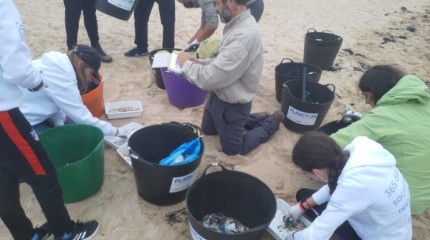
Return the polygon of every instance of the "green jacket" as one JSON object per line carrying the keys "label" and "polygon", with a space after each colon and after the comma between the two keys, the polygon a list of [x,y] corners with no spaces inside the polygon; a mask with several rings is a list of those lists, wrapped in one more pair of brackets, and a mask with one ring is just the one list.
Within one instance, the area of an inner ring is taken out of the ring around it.
{"label": "green jacket", "polygon": [[[395,156],[398,168],[402,173],[408,184],[411,196],[411,211],[413,215],[418,215],[430,207],[430,96],[428,87],[417,77],[413,75],[408,75],[401,79],[398,83],[379,100],[374,108],[360,120],[343,129],[331,135],[336,142],[343,147],[350,143],[356,136],[366,136],[376,141],[382,145]],[[393,197],[393,205],[397,202]]]}

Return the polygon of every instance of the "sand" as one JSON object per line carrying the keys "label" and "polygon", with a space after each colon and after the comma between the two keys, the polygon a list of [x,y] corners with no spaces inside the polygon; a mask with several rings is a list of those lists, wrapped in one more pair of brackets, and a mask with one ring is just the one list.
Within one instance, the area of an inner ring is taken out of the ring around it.
{"label": "sand", "polygon": [[[264,13],[258,26],[262,37],[264,50],[264,69],[257,96],[253,102],[252,111],[274,111],[281,108],[275,97],[275,68],[283,58],[289,58],[296,62],[303,60],[304,36],[310,27],[319,31],[329,30],[343,38],[343,43],[335,62],[335,71],[323,71],[320,84],[334,84],[336,88],[336,97],[323,123],[337,120],[343,110],[352,108],[360,112],[367,112],[371,107],[364,105],[364,100],[357,88],[357,81],[368,66],[379,64],[397,64],[409,73],[416,74],[425,81],[430,80],[430,37],[430,3],[420,0],[392,0],[389,4],[385,1],[363,0],[359,1],[345,0],[324,1],[320,0],[266,0]],[[84,201],[67,205],[72,218],[82,220],[97,219],[100,223],[99,234],[93,239],[191,239],[187,220],[182,216],[182,221],[171,225],[164,220],[166,214],[185,207],[185,202],[170,206],[160,207],[142,200],[137,193],[132,170],[122,161],[113,149],[105,146],[105,181],[100,191]],[[134,20],[123,21],[98,12],[100,42],[105,51],[113,56],[114,62],[102,65],[101,72],[105,78],[104,101],[140,100],[143,106],[143,115],[137,118],[109,120],[116,127],[131,122],[137,122],[147,126],[172,121],[201,124],[202,106],[180,110],[169,103],[165,90],[159,89],[155,84],[148,58],[125,58],[123,53],[134,47]],[[228,157],[221,152],[218,137],[203,137],[206,147],[199,172],[210,162],[217,161],[238,170],[254,175],[266,183],[277,197],[294,203],[294,193],[301,187],[317,188],[321,184],[310,179],[291,162],[291,149],[300,135],[281,126],[280,130],[267,142],[246,156]],[[63,2],[54,0],[36,1],[15,0],[22,16],[27,42],[35,59],[47,51],[66,51]],[[200,24],[200,9],[189,10],[176,3],[176,46],[182,48]],[[31,190],[26,184],[21,184],[22,205],[35,226],[46,222]],[[149,50],[161,48],[162,30],[156,4],[150,19]],[[413,218],[413,239],[427,239],[430,233],[430,210],[419,216]],[[82,18],[78,42],[89,45]],[[6,228],[0,221],[0,239],[12,239]],[[221,38],[223,23],[211,38]],[[267,232],[263,239],[272,239]]]}

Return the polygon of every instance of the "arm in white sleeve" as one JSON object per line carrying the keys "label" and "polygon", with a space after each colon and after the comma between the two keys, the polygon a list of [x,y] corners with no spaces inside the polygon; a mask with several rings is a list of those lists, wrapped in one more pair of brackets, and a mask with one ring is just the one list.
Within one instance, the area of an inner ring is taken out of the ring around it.
{"label": "arm in white sleeve", "polygon": [[51,95],[50,97],[57,105],[70,119],[76,123],[83,124],[87,124],[95,126],[102,130],[105,135],[109,135],[113,136],[117,133],[117,128],[113,126],[109,123],[92,116],[91,112],[87,108],[83,103],[78,89],[76,84],[69,84],[69,85]]}
{"label": "arm in white sleeve", "polygon": [[55,126],[60,126],[64,125],[64,124],[66,117],[66,116],[63,111],[59,110],[61,111],[58,111],[55,115],[51,117],[51,121],[53,122]]}
{"label": "arm in white sleeve", "polygon": [[23,26],[20,16],[12,0],[2,0],[0,3],[0,50],[0,65],[3,71],[3,77],[5,81],[29,89],[34,88],[40,84],[41,80],[39,72],[31,66],[31,52],[25,42]]}
{"label": "arm in white sleeve", "polygon": [[328,185],[327,184],[322,187],[316,192],[312,195],[312,197],[314,201],[317,205],[320,205],[324,203],[329,201],[330,197],[330,190]]}

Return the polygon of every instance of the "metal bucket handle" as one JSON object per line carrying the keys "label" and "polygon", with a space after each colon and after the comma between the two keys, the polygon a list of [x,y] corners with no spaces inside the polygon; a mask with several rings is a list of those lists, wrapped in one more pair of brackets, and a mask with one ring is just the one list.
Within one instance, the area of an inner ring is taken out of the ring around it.
{"label": "metal bucket handle", "polygon": [[288,58],[283,58],[280,63],[281,64],[285,63],[284,62],[284,60],[289,60],[289,63],[294,63],[294,61],[292,59]]}
{"label": "metal bucket handle", "polygon": [[208,166],[206,166],[201,177],[205,176],[207,171],[209,168],[218,166],[221,167],[222,172],[223,171],[231,171],[229,170],[221,164],[216,162],[211,162],[213,163],[208,164]]}

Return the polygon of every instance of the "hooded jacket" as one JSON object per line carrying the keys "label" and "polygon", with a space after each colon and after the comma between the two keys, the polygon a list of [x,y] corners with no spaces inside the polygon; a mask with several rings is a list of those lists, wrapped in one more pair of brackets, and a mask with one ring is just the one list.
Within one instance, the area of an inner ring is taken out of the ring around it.
{"label": "hooded jacket", "polygon": [[343,147],[350,143],[356,136],[366,136],[380,144],[395,156],[397,163],[397,167],[402,173],[408,183],[411,195],[411,210],[414,215],[421,213],[430,207],[430,96],[428,87],[416,76],[412,75],[406,75],[376,103],[376,106],[360,120],[341,130],[330,136]]}
{"label": "hooded jacket", "polygon": [[56,126],[64,125],[66,116],[76,123],[81,124],[89,124],[97,127],[101,129],[105,135],[115,135],[117,129],[107,122],[94,117],[84,104],[79,91],[75,72],[69,58],[66,54],[58,52],[49,52],[43,54],[41,58],[33,61],[32,63],[35,68],[43,71],[43,77],[46,87],[37,92],[30,92],[25,89],[21,89],[23,94],[23,101],[20,107],[21,111],[29,122],[33,126],[47,119],[51,119]]}
{"label": "hooded jacket", "polygon": [[345,149],[350,155],[338,179],[336,188],[331,195],[327,184],[311,196],[318,205],[328,202],[326,209],[306,229],[294,234],[294,240],[313,239],[323,240],[330,238],[334,232],[343,222],[348,221],[361,239],[370,240],[405,240],[412,239],[412,226],[410,210],[410,197],[407,184],[401,173],[395,166],[396,162],[393,156],[379,144],[366,137],[357,137]]}

